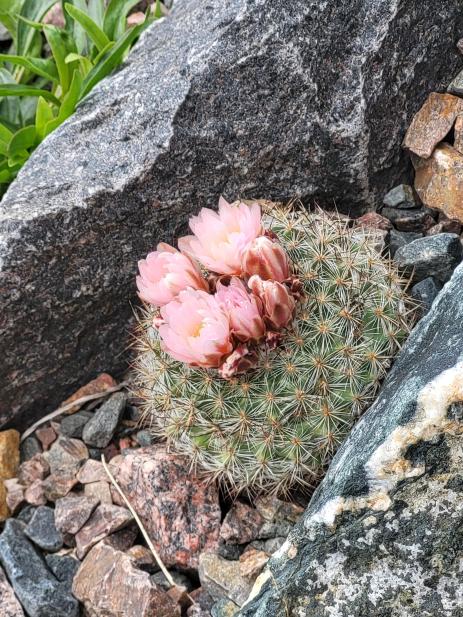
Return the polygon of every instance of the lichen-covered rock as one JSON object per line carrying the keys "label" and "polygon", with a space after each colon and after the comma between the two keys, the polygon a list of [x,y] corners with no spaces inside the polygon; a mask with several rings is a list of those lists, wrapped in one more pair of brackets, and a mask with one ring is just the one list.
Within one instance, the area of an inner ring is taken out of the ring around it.
{"label": "lichen-covered rock", "polygon": [[135,296],[134,275],[137,261],[162,238],[175,239],[190,214],[202,206],[215,204],[221,192],[227,197],[266,197],[276,200],[300,196],[306,203],[314,199],[358,214],[380,202],[381,196],[403,176],[407,158],[398,147],[408,123],[431,89],[440,90],[457,73],[462,61],[455,47],[457,33],[463,31],[461,0],[432,1],[352,0],[309,2],[305,0],[212,0],[201,2],[177,0],[172,16],[151,26],[123,68],[95,88],[72,117],[37,149],[3,199],[0,209],[0,287],[2,291],[0,336],[2,343],[0,422],[26,423],[59,403],[70,391],[100,370],[125,367],[126,327],[132,313],[129,299]]}
{"label": "lichen-covered rock", "polygon": [[396,617],[454,617],[461,612],[461,562],[462,540],[458,531],[463,523],[463,407],[454,404],[463,399],[463,268],[462,264],[436,299],[431,309],[412,333],[387,378],[377,400],[357,424],[334,458],[326,476],[314,495],[303,518],[257,580],[250,597],[240,613],[241,617],[365,617],[382,617],[387,614]]}

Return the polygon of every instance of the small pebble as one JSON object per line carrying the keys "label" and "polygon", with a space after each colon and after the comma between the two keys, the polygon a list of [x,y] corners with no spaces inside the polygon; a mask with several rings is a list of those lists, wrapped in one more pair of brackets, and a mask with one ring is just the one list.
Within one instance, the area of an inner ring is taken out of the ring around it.
{"label": "small pebble", "polygon": [[54,510],[46,506],[41,506],[37,508],[25,530],[25,534],[39,547],[50,552],[55,552],[63,547],[63,539],[61,534],[56,528],[55,523]]}

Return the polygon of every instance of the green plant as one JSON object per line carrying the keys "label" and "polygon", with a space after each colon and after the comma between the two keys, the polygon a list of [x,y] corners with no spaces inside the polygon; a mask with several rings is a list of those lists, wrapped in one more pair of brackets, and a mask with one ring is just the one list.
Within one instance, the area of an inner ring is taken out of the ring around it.
{"label": "green plant", "polygon": [[147,12],[144,22],[127,30],[127,14],[137,4],[137,0],[73,0],[61,2],[66,24],[63,28],[41,22],[52,6],[56,4],[56,0],[0,0],[0,21],[10,32],[13,42],[8,53],[0,54],[0,194],[12,180],[38,144],[74,112],[78,104],[95,85],[121,63],[144,28],[160,15],[158,0],[155,12]]}
{"label": "green plant", "polygon": [[320,475],[338,445],[346,435],[356,417],[371,403],[396,351],[412,326],[414,311],[404,291],[404,284],[394,264],[376,252],[374,237],[360,228],[352,229],[338,219],[322,213],[308,214],[301,209],[277,206],[267,211],[268,228],[274,233],[290,258],[293,271],[302,287],[302,296],[292,325],[274,351],[261,347],[257,368],[227,381],[214,371],[192,367],[173,359],[161,349],[158,331],[152,326],[153,310],[146,307],[140,320],[135,365],[137,391],[154,434],[169,441],[175,450],[188,455],[201,472],[226,482],[234,490],[277,491],[312,482]]}

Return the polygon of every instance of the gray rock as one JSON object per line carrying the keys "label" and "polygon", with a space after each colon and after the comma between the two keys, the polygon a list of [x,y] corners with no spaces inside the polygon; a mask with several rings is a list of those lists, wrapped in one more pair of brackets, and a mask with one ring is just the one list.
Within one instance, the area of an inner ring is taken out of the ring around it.
{"label": "gray rock", "polygon": [[17,520],[20,521],[26,525],[29,523],[33,516],[36,510],[36,507],[28,504],[23,508],[22,508],[20,512],[16,517]]}
{"label": "gray rock", "polygon": [[24,532],[35,545],[46,551],[55,552],[62,548],[63,544],[63,538],[61,534],[56,528],[54,510],[46,506],[40,506],[35,511]]}
{"label": "gray rock", "polygon": [[87,422],[91,419],[93,414],[83,411],[64,417],[60,424],[60,430],[62,434],[68,437],[80,439],[82,436],[83,429]]}
{"label": "gray rock", "polygon": [[59,581],[67,585],[69,590],[71,590],[73,579],[81,563],[75,558],[68,555],[60,555],[50,554],[45,556],[45,559],[48,567]]}
{"label": "gray rock", "polygon": [[287,537],[276,537],[271,539],[263,540],[257,540],[252,542],[251,545],[252,547],[265,552],[271,554],[279,550],[284,543]]}
{"label": "gray rock", "polygon": [[435,299],[442,288],[442,284],[437,281],[437,282],[431,277],[427,277],[412,287],[409,294],[420,303],[420,313],[423,317],[429,311]]}
{"label": "gray rock", "polygon": [[298,195],[307,203],[333,204],[355,215],[379,203],[386,190],[401,180],[408,166],[399,144],[411,118],[431,91],[443,88],[463,62],[455,47],[455,32],[463,32],[463,13],[460,0],[433,3],[420,0],[341,0],[335,3],[298,0],[211,0],[200,2],[177,0],[171,16],[155,24],[145,34],[122,69],[98,85],[69,120],[38,147],[4,197],[0,207],[1,312],[2,361],[0,371],[0,422],[20,426],[56,407],[71,392],[102,370],[116,372],[126,367],[127,325],[131,318],[136,262],[160,240],[173,241],[185,228],[187,217],[203,206],[215,206],[221,193],[228,198],[261,196],[284,200]]}
{"label": "gray rock", "polygon": [[381,209],[381,214],[392,222],[395,227],[400,231],[409,232],[421,232],[425,231],[435,224],[432,211],[426,208],[410,209],[405,210],[397,208],[385,207]]}
{"label": "gray rock", "polygon": [[423,234],[414,232],[401,232],[393,229],[389,233],[388,247],[391,256],[394,256],[397,250],[403,246],[413,241],[423,237]]}
{"label": "gray rock", "polygon": [[458,96],[463,96],[463,71],[460,71],[457,75],[448,86],[447,91]]}
{"label": "gray rock", "polygon": [[135,438],[140,446],[143,447],[152,445],[154,441],[153,436],[149,430],[143,429],[145,430],[141,430],[136,433]]}
{"label": "gray rock", "polygon": [[35,436],[31,435],[21,442],[20,447],[20,457],[21,463],[31,459],[33,456],[42,452],[42,448],[38,440]]}
{"label": "gray rock", "polygon": [[4,568],[17,596],[29,617],[78,617],[79,611],[78,602],[69,592],[65,584],[59,582],[47,568],[44,561],[33,545],[24,534],[22,524],[14,519],[8,519],[5,524],[4,530],[0,537],[0,561]]}
{"label": "gray rock", "polygon": [[453,271],[462,259],[463,251],[459,236],[455,234],[448,233],[445,233],[433,236],[427,236],[416,240],[398,249],[395,254],[394,259],[398,266],[411,274],[413,271],[413,279],[418,282],[431,276],[444,283],[449,279]]}
{"label": "gray rock", "polygon": [[210,613],[211,617],[232,617],[238,613],[239,607],[235,603],[230,600],[226,599],[222,599],[215,603],[212,607]]}
{"label": "gray rock", "polygon": [[462,415],[452,412],[454,401],[463,400],[463,267],[461,264],[437,298],[428,314],[418,323],[395,362],[375,403],[361,418],[335,456],[323,481],[316,491],[303,517],[256,583],[249,600],[240,613],[240,617],[326,617],[330,614],[339,617],[416,617],[455,617],[461,613],[461,579],[460,562],[461,540],[457,532],[463,519],[463,446]]}
{"label": "gray rock", "polygon": [[107,446],[111,440],[123,415],[127,399],[127,395],[123,392],[116,392],[96,410],[93,416],[84,427],[82,436],[84,441],[87,445],[99,448],[103,448]]}
{"label": "gray rock", "polygon": [[418,204],[417,203],[413,189],[410,185],[400,184],[389,191],[383,198],[383,204],[389,207],[403,209],[416,208]]}

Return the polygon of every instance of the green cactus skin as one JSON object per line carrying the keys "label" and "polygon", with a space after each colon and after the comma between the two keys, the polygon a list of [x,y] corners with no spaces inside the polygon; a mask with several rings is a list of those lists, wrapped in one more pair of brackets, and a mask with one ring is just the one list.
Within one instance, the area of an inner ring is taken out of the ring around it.
{"label": "green cactus skin", "polygon": [[266,201],[266,226],[276,234],[291,259],[293,270],[302,282],[304,295],[291,328],[285,335],[283,345],[273,351],[261,350],[259,368],[231,381],[220,379],[215,371],[189,367],[173,359],[161,350],[157,332],[151,325],[154,311],[146,306],[140,319],[136,341],[135,380],[136,395],[141,398],[144,414],[154,434],[168,441],[173,450],[190,456],[194,469],[222,482],[233,493],[241,491],[282,493],[292,488],[310,485],[319,478],[336,449],[348,433],[355,419],[371,404],[394,355],[409,332],[414,321],[415,309],[405,292],[405,284],[393,262],[377,253],[375,236],[361,228],[350,228],[338,218],[319,212],[311,214],[293,206],[269,206]]}

